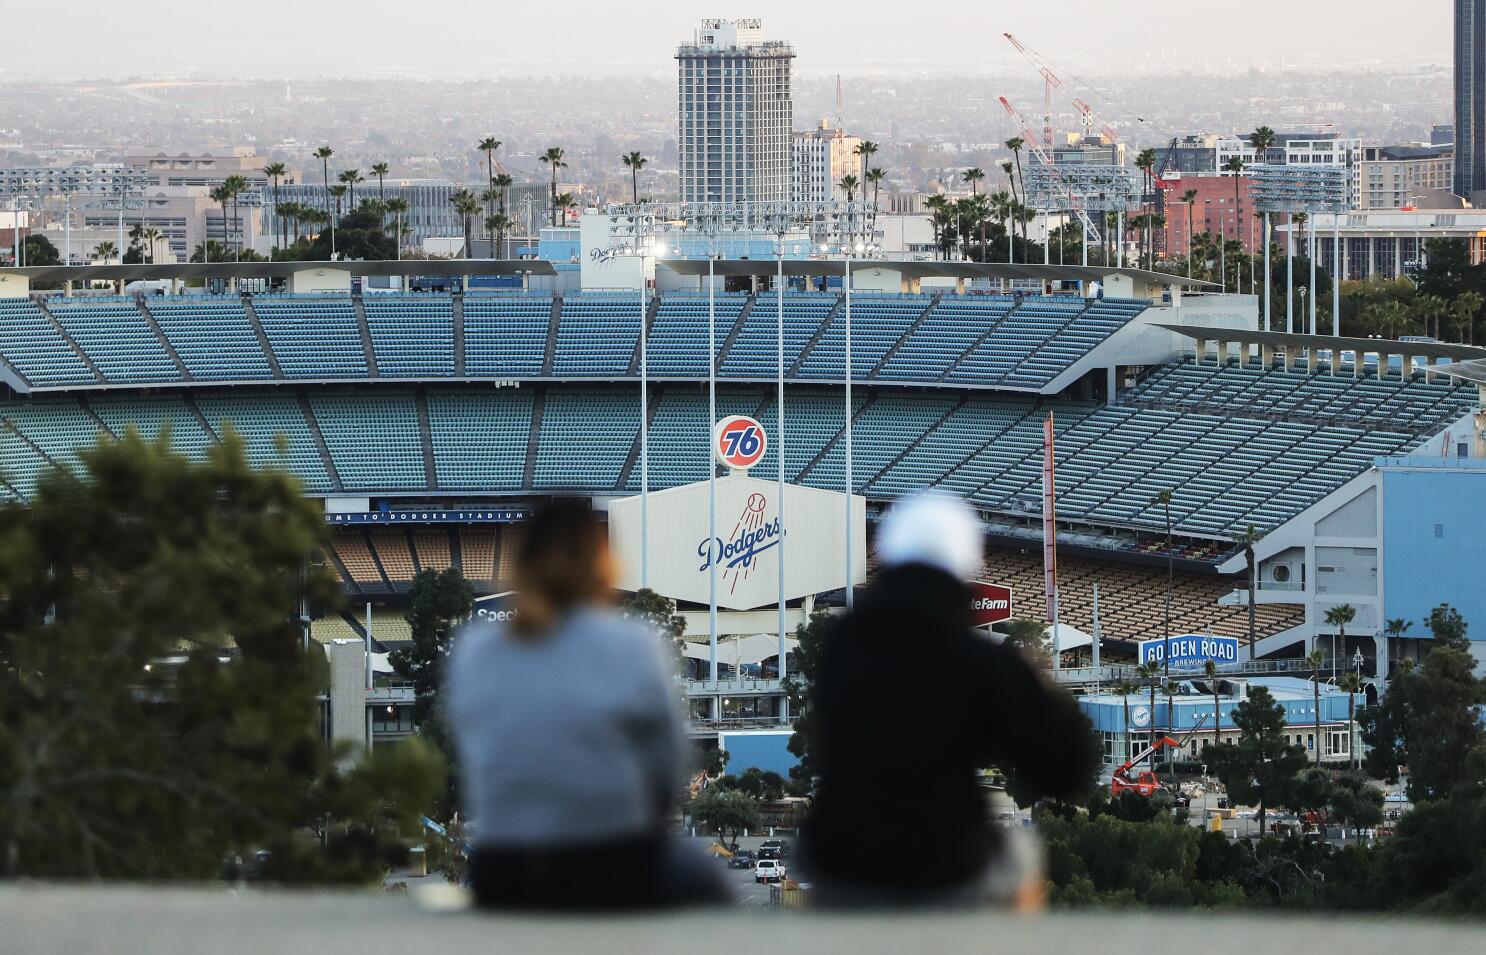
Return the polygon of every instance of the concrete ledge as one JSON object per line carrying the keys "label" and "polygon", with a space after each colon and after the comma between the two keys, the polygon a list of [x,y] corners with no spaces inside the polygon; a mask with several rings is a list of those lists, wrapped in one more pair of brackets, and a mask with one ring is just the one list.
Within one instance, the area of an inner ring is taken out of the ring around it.
{"label": "concrete ledge", "polygon": [[833,952],[980,952],[1078,955],[1084,953],[1147,955],[1153,950],[1178,948],[1208,955],[1315,955],[1319,952],[1486,952],[1486,926],[1407,919],[1373,919],[1340,914],[1333,918],[1240,917],[1201,913],[1090,913],[1021,917],[1000,913],[741,914],[730,910],[619,917],[528,917],[435,911],[412,896],[293,889],[236,891],[218,888],[47,886],[0,887],[0,948],[6,955],[120,953],[167,955],[290,953],[489,952],[699,953],[738,942],[776,954]]}

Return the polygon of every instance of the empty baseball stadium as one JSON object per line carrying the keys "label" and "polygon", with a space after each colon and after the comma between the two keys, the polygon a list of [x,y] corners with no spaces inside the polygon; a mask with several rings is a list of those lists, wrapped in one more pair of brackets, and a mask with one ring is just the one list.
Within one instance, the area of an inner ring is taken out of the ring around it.
{"label": "empty baseball stadium", "polygon": [[[378,599],[404,591],[419,570],[457,567],[483,594],[508,589],[522,530],[517,515],[458,524],[419,520],[416,509],[528,505],[546,495],[573,493],[604,501],[654,489],[702,481],[709,474],[708,316],[715,307],[716,414],[757,417],[770,441],[752,476],[788,480],[817,488],[844,489],[847,472],[845,295],[816,291],[698,293],[665,291],[647,301],[648,404],[641,406],[640,295],[626,292],[441,294],[283,294],[0,298],[0,499],[25,501],[48,466],[76,467],[80,448],[133,429],[195,458],[235,433],[254,465],[284,467],[299,477],[307,494],[403,514],[405,526],[336,526],[324,557],[348,592]],[[1160,329],[1148,301],[1041,295],[856,293],[851,301],[851,482],[874,514],[893,499],[931,486],[959,493],[978,506],[1002,546],[988,557],[987,574],[1013,585],[1028,609],[1042,600],[1040,558],[1015,549],[1040,533],[1044,422],[1054,422],[1058,534],[1075,549],[1061,561],[1063,619],[1086,627],[1097,582],[1105,633],[1133,637],[1159,628],[1165,580],[1149,568],[1169,552],[1178,564],[1172,627],[1189,632],[1246,633],[1248,609],[1216,602],[1236,585],[1213,570],[1236,551],[1232,534],[1248,526],[1271,533],[1368,471],[1378,457],[1413,451],[1457,426],[1478,404],[1475,391],[1438,378],[1271,359],[1194,360],[1190,340]],[[1267,604],[1259,609],[1260,638],[1295,626],[1295,607]],[[786,386],[782,419],[776,390],[782,311]],[[649,455],[641,455],[641,416],[648,422]]]}

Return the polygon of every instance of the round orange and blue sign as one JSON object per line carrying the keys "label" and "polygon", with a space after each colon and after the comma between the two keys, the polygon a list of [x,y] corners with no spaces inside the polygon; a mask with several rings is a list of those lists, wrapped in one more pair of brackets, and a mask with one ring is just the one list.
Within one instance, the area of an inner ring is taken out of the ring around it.
{"label": "round orange and blue sign", "polygon": [[767,451],[767,439],[764,429],[757,420],[747,416],[735,415],[723,419],[714,427],[713,442],[713,451],[717,460],[730,469],[745,470],[757,464]]}

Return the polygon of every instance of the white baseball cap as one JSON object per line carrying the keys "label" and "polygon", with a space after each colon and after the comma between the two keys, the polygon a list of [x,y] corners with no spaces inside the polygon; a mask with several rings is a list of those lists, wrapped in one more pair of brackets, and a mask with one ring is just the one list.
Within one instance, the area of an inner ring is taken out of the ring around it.
{"label": "white baseball cap", "polygon": [[975,514],[963,500],[946,494],[924,493],[904,499],[893,506],[879,526],[876,541],[876,552],[885,565],[923,564],[938,568],[964,581],[977,575],[983,564],[983,528]]}

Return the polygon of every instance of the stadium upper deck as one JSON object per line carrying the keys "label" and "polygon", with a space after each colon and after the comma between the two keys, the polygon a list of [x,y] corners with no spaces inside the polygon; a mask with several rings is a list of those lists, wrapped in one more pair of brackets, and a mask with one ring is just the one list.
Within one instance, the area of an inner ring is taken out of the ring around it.
{"label": "stadium upper deck", "polygon": [[[0,496],[27,498],[48,463],[68,464],[100,432],[120,434],[132,424],[151,437],[168,423],[173,444],[196,455],[232,428],[244,438],[253,460],[293,468],[311,494],[461,500],[571,492],[608,496],[638,491],[638,387],[638,340],[637,301],[632,295],[294,296],[0,300],[0,369],[16,394],[0,402]],[[1460,419],[1476,401],[1473,390],[1411,377],[1361,378],[1190,359],[1157,365],[1107,405],[1047,392],[1077,364],[1136,330],[1147,303],[1075,298],[864,294],[853,299],[855,488],[881,501],[930,485],[953,489],[1009,524],[1036,521],[1043,419],[1051,411],[1057,431],[1059,520],[1094,546],[1139,547],[1136,535],[1164,530],[1164,513],[1149,506],[1154,493],[1172,488],[1171,518],[1177,534],[1211,543],[1190,548],[1204,562],[1217,557],[1237,527],[1274,528],[1368,469],[1376,456],[1407,452]],[[786,475],[803,484],[836,488],[844,483],[840,373],[845,360],[842,300],[835,294],[793,293],[786,296],[787,412]],[[705,393],[705,297],[666,293],[650,310],[652,488],[704,479]],[[719,413],[751,413],[773,430],[776,315],[771,294],[718,296]],[[778,475],[773,448],[754,473]]]}
{"label": "stadium upper deck", "polygon": [[[503,295],[288,295],[62,299],[0,298],[0,370],[18,392],[376,379],[402,381],[479,380],[627,380],[639,378],[639,309],[636,295],[534,293]],[[858,295],[853,299],[853,374],[857,379],[970,389],[985,388],[1038,391],[1146,309],[1148,302],[1056,296]],[[844,366],[844,298],[834,293],[787,294],[784,318],[789,380],[839,382]],[[717,300],[718,373],[728,381],[773,380],[776,374],[777,309],[772,295],[723,294]],[[655,380],[705,379],[707,299],[694,293],[668,293],[651,300],[648,314],[650,373]]]}

